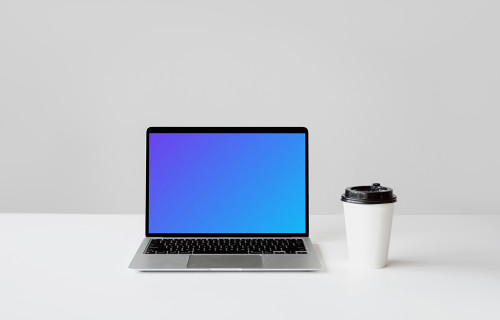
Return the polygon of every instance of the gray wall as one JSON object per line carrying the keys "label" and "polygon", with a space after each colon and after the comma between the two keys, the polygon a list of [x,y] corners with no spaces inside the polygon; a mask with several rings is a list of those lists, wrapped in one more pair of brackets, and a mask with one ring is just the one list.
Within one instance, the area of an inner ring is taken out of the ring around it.
{"label": "gray wall", "polygon": [[341,213],[340,195],[345,186],[378,182],[394,187],[399,198],[398,212],[412,214],[500,214],[499,185],[500,22],[498,1],[169,1],[82,1],[0,1],[0,212],[143,213],[144,201],[145,131],[148,126],[307,126],[310,130],[310,198],[312,213]]}

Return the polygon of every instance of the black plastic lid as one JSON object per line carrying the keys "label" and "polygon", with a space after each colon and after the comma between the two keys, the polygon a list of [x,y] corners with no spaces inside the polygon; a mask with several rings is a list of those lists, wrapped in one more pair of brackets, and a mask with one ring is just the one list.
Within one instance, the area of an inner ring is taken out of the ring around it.
{"label": "black plastic lid", "polygon": [[376,204],[391,203],[396,202],[396,195],[393,194],[393,190],[391,188],[380,186],[380,183],[374,183],[370,186],[358,186],[346,188],[345,192],[340,199],[345,202],[363,204]]}

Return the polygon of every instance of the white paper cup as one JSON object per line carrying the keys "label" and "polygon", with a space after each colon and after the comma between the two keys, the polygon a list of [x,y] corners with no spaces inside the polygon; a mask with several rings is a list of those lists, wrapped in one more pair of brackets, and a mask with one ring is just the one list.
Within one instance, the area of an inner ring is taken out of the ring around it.
{"label": "white paper cup", "polygon": [[[392,193],[392,189],[380,186],[379,184],[374,184],[378,189],[369,190],[374,187],[355,187],[348,188],[342,198],[344,206],[348,253],[349,261],[352,267],[369,269],[386,267],[387,263],[393,215],[396,198]],[[365,194],[359,193],[353,198],[348,198],[354,194],[348,194],[347,190],[351,189],[352,192],[357,193],[356,188],[372,194]]]}

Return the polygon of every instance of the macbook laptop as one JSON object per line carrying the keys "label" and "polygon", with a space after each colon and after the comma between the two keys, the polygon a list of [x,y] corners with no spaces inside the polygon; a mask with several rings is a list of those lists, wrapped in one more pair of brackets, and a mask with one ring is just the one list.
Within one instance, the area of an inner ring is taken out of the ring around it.
{"label": "macbook laptop", "polygon": [[301,127],[257,127],[253,128],[209,127],[188,128],[184,127],[152,127],[147,130],[146,185],[146,215],[145,236],[128,268],[145,271],[303,271],[318,270],[321,266],[309,237],[308,180],[308,130]]}

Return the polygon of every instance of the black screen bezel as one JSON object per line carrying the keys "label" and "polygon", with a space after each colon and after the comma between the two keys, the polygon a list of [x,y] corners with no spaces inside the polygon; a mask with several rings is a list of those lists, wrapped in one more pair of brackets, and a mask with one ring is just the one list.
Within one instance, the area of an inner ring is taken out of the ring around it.
{"label": "black screen bezel", "polygon": [[[308,152],[308,129],[304,127],[150,127],[147,129],[146,140],[146,216],[145,227],[146,237],[309,237],[309,191]],[[149,133],[305,133],[305,156],[306,206],[305,223],[306,229],[305,233],[150,233],[149,229]]]}

